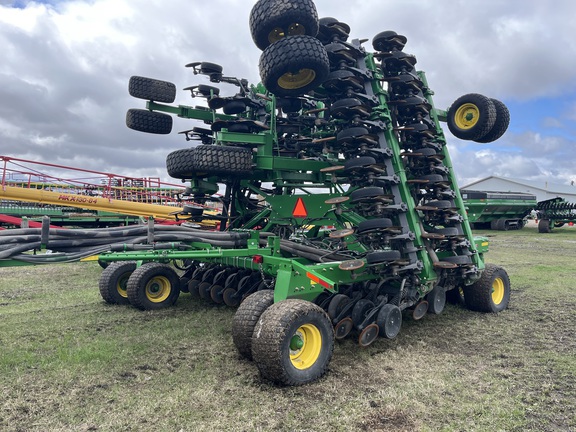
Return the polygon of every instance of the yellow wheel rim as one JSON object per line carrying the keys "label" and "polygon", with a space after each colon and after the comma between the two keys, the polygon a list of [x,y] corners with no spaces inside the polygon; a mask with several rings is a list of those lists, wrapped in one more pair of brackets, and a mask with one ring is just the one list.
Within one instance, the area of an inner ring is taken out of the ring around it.
{"label": "yellow wheel rim", "polygon": [[316,74],[314,70],[306,68],[301,69],[296,73],[287,73],[281,76],[278,80],[278,85],[284,89],[298,89],[304,87],[314,81]]}
{"label": "yellow wheel rim", "polygon": [[306,31],[305,27],[298,23],[293,23],[287,28],[286,32],[283,28],[278,27],[274,28],[268,35],[268,40],[271,44],[281,39],[286,36],[305,35]]}
{"label": "yellow wheel rim", "polygon": [[153,278],[146,284],[145,291],[147,299],[152,302],[156,303],[160,303],[166,300],[169,296],[171,292],[171,283],[166,277],[158,276]]}
{"label": "yellow wheel rim", "polygon": [[501,278],[497,278],[493,281],[492,286],[492,300],[495,305],[498,305],[503,301],[505,293],[505,286],[503,281]]}
{"label": "yellow wheel rim", "polygon": [[125,298],[129,298],[126,290],[127,282],[129,278],[129,275],[127,275],[119,278],[116,288],[117,288],[117,291],[121,297]]}
{"label": "yellow wheel rim", "polygon": [[461,129],[470,129],[476,125],[480,117],[480,112],[477,106],[471,103],[466,103],[459,107],[456,111],[454,118],[456,126]]}
{"label": "yellow wheel rim", "polygon": [[304,324],[296,330],[290,341],[290,359],[293,366],[297,369],[302,370],[311,367],[319,358],[322,346],[322,337],[318,328],[311,324]]}

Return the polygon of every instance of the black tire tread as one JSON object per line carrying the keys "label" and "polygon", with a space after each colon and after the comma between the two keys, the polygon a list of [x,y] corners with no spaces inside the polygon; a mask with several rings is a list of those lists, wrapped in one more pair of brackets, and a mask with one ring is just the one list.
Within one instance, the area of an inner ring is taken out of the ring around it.
{"label": "black tire tread", "polygon": [[249,22],[250,29],[253,40],[257,47],[263,50],[271,44],[268,38],[269,33],[276,27],[285,28],[285,26],[295,23],[302,25],[306,35],[315,37],[318,33],[319,27],[317,10],[312,0],[259,0],[253,7],[250,13]]}
{"label": "black tire tread", "polygon": [[[311,36],[291,36],[280,40],[267,47],[260,56],[259,69],[262,82],[269,91],[277,96],[299,96],[320,86],[328,75],[330,67],[328,55],[322,43],[317,39]],[[283,88],[277,83],[280,77],[289,72],[295,73],[304,68],[315,70],[315,78],[309,83],[301,87],[291,89]]]}
{"label": "black tire tread", "polygon": [[[510,281],[506,272],[503,268],[493,264],[488,263],[483,271],[481,278],[471,285],[464,287],[464,299],[468,309],[481,312],[499,312],[507,308],[510,296]],[[502,278],[504,283],[506,292],[502,301],[498,306],[494,304],[491,297],[493,280],[498,276]]]}
{"label": "black tire tread", "polygon": [[200,172],[212,174],[231,175],[239,176],[251,173],[253,157],[251,148],[226,146],[206,145],[201,145],[195,148],[194,159],[194,167]]}
{"label": "black tire tread", "polygon": [[195,148],[188,148],[174,151],[168,154],[166,158],[166,165],[168,176],[179,179],[189,179],[195,177],[195,169],[194,160]]}
{"label": "black tire tread", "polygon": [[[294,299],[289,299],[274,304],[263,313],[255,328],[252,343],[252,355],[262,377],[278,384],[285,385],[301,385],[318,379],[325,373],[333,353],[334,345],[334,331],[329,318],[325,311],[315,304],[304,300]],[[318,361],[308,369],[300,371],[288,369],[283,361],[289,361],[289,353],[286,344],[287,338],[291,337],[291,332],[302,324],[313,321],[322,333],[322,349]]]}
{"label": "black tire tread", "polygon": [[138,131],[147,133],[164,135],[170,133],[172,129],[173,121],[172,117],[169,115],[142,109],[128,109],[126,116],[126,124],[128,128]]}
{"label": "black tire tread", "polygon": [[137,76],[132,76],[129,81],[129,94],[136,98],[154,101],[164,103],[173,103],[176,97],[176,87],[173,83],[145,77]]}
{"label": "black tire tread", "polygon": [[274,303],[274,294],[273,290],[262,290],[254,293],[247,297],[239,306],[233,318],[232,327],[232,339],[241,356],[252,361],[252,337],[255,327],[263,312]]}
{"label": "black tire tread", "polygon": [[[449,129],[454,136],[460,139],[467,140],[477,140],[489,133],[496,121],[496,109],[491,99],[481,94],[472,93],[461,96],[453,103],[448,110],[447,123]],[[467,103],[474,104],[480,112],[480,117],[475,125],[468,129],[462,129],[456,125],[454,117],[456,112],[459,107]]]}
{"label": "black tire tread", "polygon": [[118,294],[117,285],[120,279],[128,273],[132,273],[136,268],[136,262],[130,261],[111,262],[103,271],[99,280],[99,290],[102,297],[108,304],[129,304],[129,299]]}
{"label": "black tire tread", "polygon": [[[142,310],[152,310],[164,308],[171,306],[175,303],[178,298],[180,293],[178,276],[174,270],[167,265],[159,263],[151,262],[138,267],[132,274],[129,279],[127,285],[127,292],[130,303],[135,307]],[[163,303],[155,303],[148,301],[142,287],[148,279],[159,272],[163,272],[166,277],[170,279],[172,286],[172,291],[168,298]]]}

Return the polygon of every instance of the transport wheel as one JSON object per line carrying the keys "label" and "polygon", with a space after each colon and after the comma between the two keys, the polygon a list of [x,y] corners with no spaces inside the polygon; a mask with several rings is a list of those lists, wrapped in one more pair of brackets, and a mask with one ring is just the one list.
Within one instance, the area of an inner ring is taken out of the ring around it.
{"label": "transport wheel", "polygon": [[287,36],[303,35],[316,36],[319,29],[318,16],[313,0],[293,0],[289,2],[282,0],[259,0],[252,8],[249,19],[249,24],[251,33],[253,40],[257,47],[263,50],[273,43]]}
{"label": "transport wheel", "polygon": [[262,377],[276,383],[283,385],[301,385],[318,379],[325,373],[332,356],[334,345],[334,332],[328,316],[320,307],[311,302],[298,299],[288,299],[274,304],[264,311],[255,328],[252,340],[252,355]]}
{"label": "transport wheel", "polygon": [[166,166],[169,177],[180,179],[190,179],[195,176],[196,168],[194,164],[194,160],[195,148],[189,148],[185,149],[177,150],[168,154],[166,158]]}
{"label": "transport wheel", "polygon": [[131,261],[111,262],[103,271],[99,280],[99,289],[102,297],[108,304],[129,304],[128,295],[126,289],[128,279],[132,273],[136,268],[136,263]]}
{"label": "transport wheel", "polygon": [[304,35],[287,37],[276,42],[266,48],[260,57],[259,68],[262,82],[266,88],[276,96],[299,96],[321,85],[329,73],[330,66],[327,52],[319,40],[311,36]]}
{"label": "transport wheel", "polygon": [[428,309],[428,313],[434,314],[438,314],[442,313],[445,307],[446,301],[446,292],[442,286],[437,285],[431,292],[427,294],[426,299],[429,305]]}
{"label": "transport wheel", "polygon": [[273,290],[262,290],[249,295],[239,306],[233,318],[232,327],[232,339],[241,356],[250,360],[252,359],[252,337],[255,327],[263,312],[274,303],[274,294]]}
{"label": "transport wheel", "polygon": [[179,284],[179,277],[173,268],[167,265],[158,263],[147,263],[136,269],[129,278],[127,284],[127,292],[130,303],[137,308],[143,310],[152,310],[164,308],[171,306],[175,303],[178,298],[180,293]]}
{"label": "transport wheel", "polygon": [[457,99],[448,110],[447,115],[447,123],[449,128],[453,135],[460,139],[467,140],[477,140],[483,137],[492,130],[496,120],[496,109],[491,99],[485,96],[478,94],[467,94]]}
{"label": "transport wheel", "polygon": [[379,334],[384,337],[388,339],[392,339],[396,337],[400,331],[402,323],[402,314],[400,309],[398,306],[388,303],[383,306],[379,312],[375,323],[379,326]]}
{"label": "transport wheel", "polygon": [[496,111],[496,119],[494,124],[490,131],[480,138],[474,141],[481,143],[489,143],[494,141],[500,138],[506,131],[509,125],[510,121],[510,114],[508,109],[505,104],[500,101],[495,99],[491,99],[495,107]]}
{"label": "transport wheel", "polygon": [[171,116],[166,114],[151,111],[143,109],[128,109],[126,116],[126,124],[128,128],[142,132],[154,134],[168,134],[172,131],[173,120]]}
{"label": "transport wheel", "polygon": [[510,281],[507,272],[501,267],[491,264],[487,264],[482,273],[481,278],[473,284],[464,287],[464,297],[466,305],[469,309],[482,312],[499,312],[507,308],[510,298]]}
{"label": "transport wheel", "polygon": [[167,103],[173,103],[176,96],[176,87],[173,83],[139,76],[132,76],[129,81],[129,93],[132,97],[148,100],[152,100],[156,102]]}
{"label": "transport wheel", "polygon": [[252,172],[252,152],[251,148],[227,146],[207,145],[200,145],[195,148],[194,155],[194,164],[198,172],[207,173],[210,175],[222,175],[239,176],[246,175]]}

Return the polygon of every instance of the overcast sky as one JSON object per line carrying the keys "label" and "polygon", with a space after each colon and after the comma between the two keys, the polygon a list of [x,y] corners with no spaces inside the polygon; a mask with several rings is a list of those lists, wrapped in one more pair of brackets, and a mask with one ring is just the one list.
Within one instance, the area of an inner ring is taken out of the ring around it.
{"label": "overcast sky", "polygon": [[[177,132],[202,124],[177,118],[171,135],[151,135],[132,131],[125,126],[125,114],[128,108],[144,108],[145,102],[128,96],[128,81],[131,75],[147,76],[174,82],[179,90],[176,104],[197,105],[182,88],[198,83],[209,84],[207,77],[193,75],[184,65],[194,61],[207,61],[224,65],[224,73],[257,82],[260,50],[252,43],[247,20],[254,0],[56,0],[46,1],[0,0],[0,155],[36,160],[139,177],[167,178],[164,159],[169,152],[191,146]],[[576,176],[576,25],[576,0],[315,0],[319,17],[332,16],[351,25],[351,38],[370,39],[383,30],[394,30],[409,38],[404,51],[417,56],[417,68],[425,71],[438,108],[445,109],[462,94],[478,92],[505,102],[510,109],[512,121],[507,133],[494,144],[480,144],[458,140],[444,127],[460,185],[491,175],[569,184]],[[223,88],[223,93],[233,94],[233,88]]]}

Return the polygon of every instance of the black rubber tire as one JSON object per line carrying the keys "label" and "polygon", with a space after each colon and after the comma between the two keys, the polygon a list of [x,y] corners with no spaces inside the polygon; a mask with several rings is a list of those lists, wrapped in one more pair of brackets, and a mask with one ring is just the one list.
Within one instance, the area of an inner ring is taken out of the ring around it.
{"label": "black rubber tire", "polygon": [[461,235],[460,231],[455,227],[446,227],[444,228],[438,228],[434,229],[434,233],[443,235],[447,237]]}
{"label": "black rubber tire", "polygon": [[387,52],[396,49],[401,50],[405,45],[407,41],[406,37],[402,35],[398,35],[395,31],[383,31],[374,36],[372,41],[372,45],[375,51]]}
{"label": "black rubber tire", "polygon": [[505,270],[501,267],[488,263],[482,273],[481,278],[473,284],[463,288],[466,306],[471,310],[496,313],[502,311],[507,308],[509,303],[511,290],[509,277]]}
{"label": "black rubber tire", "polygon": [[[280,385],[302,385],[316,380],[325,374],[332,356],[334,347],[334,330],[327,313],[314,303],[298,299],[288,299],[274,304],[264,311],[257,324],[252,337],[252,355],[262,377]],[[305,333],[305,342],[302,348],[290,350],[294,338],[299,336],[297,332]]]}
{"label": "black rubber tire", "polygon": [[396,250],[385,250],[383,251],[376,251],[366,254],[366,262],[369,264],[377,264],[389,262],[397,260],[401,258],[400,252]]}
{"label": "black rubber tire", "polygon": [[458,265],[467,265],[472,264],[472,261],[470,256],[466,255],[456,255],[452,256],[449,256],[442,258],[441,257],[441,261],[447,262]]}
{"label": "black rubber tire", "polygon": [[345,306],[350,303],[351,299],[347,295],[341,294],[336,294],[331,300],[328,306],[327,312],[331,320],[333,320],[338,317],[338,316]]}
{"label": "black rubber tire", "polygon": [[246,105],[243,101],[237,100],[233,100],[228,102],[223,106],[223,110],[224,114],[232,115],[237,114],[239,114],[245,111],[247,106]]}
{"label": "black rubber tire", "polygon": [[[180,293],[179,278],[175,270],[168,265],[157,263],[146,263],[134,271],[128,280],[127,285],[127,292],[130,303],[135,307],[142,310],[156,310],[172,306],[178,298]],[[155,291],[159,288],[159,292]]]}
{"label": "black rubber tire", "polygon": [[259,69],[262,82],[267,89],[276,96],[299,96],[320,86],[328,75],[330,68],[328,54],[320,41],[312,36],[292,36],[279,40],[265,49],[260,58]]}
{"label": "black rubber tire", "polygon": [[434,201],[430,201],[425,204],[426,206],[435,207],[439,209],[447,209],[456,208],[456,206],[454,202],[449,200],[432,200]]}
{"label": "black rubber tire", "polygon": [[136,268],[136,262],[130,261],[119,261],[110,263],[103,271],[99,280],[99,290],[102,297],[108,304],[129,304],[128,296],[126,291],[127,281]]}
{"label": "black rubber tire", "polygon": [[319,27],[317,10],[312,0],[259,0],[253,7],[250,13],[249,22],[250,29],[253,40],[257,47],[263,50],[273,43],[283,37],[298,35],[308,35],[314,37],[317,35]]}
{"label": "black rubber tire", "polygon": [[429,306],[428,309],[428,313],[437,315],[443,312],[446,304],[446,292],[442,286],[436,285],[433,290],[426,295],[426,300]]}
{"label": "black rubber tire", "polygon": [[368,129],[364,127],[353,127],[344,129],[337,134],[337,142],[340,143],[348,142],[356,140],[363,136],[369,135]]}
{"label": "black rubber tire", "polygon": [[165,114],[142,109],[128,109],[126,116],[126,124],[128,128],[142,132],[154,134],[168,134],[172,131],[173,120],[170,115]]}
{"label": "black rubber tire", "polygon": [[129,94],[136,98],[155,101],[155,102],[168,103],[173,103],[176,96],[176,87],[173,83],[139,76],[132,76],[129,81]]}
{"label": "black rubber tire", "polygon": [[508,109],[505,104],[500,101],[495,99],[491,99],[495,107],[496,111],[496,119],[494,124],[490,131],[480,138],[475,140],[476,142],[481,143],[489,143],[495,141],[501,137],[506,131],[510,123],[510,113]]}
{"label": "black rubber tire", "polygon": [[357,202],[366,199],[376,198],[382,196],[387,195],[387,194],[382,187],[373,186],[375,187],[368,187],[360,188],[355,190],[349,195],[351,203]]}
{"label": "black rubber tire", "polygon": [[188,148],[186,149],[177,150],[168,154],[166,158],[166,166],[168,175],[173,178],[182,179],[190,179],[194,177],[196,171],[194,161],[195,148]]}
{"label": "black rubber tire", "polygon": [[551,228],[550,221],[547,219],[540,219],[538,223],[538,232],[541,233],[550,233],[552,229]]}
{"label": "black rubber tire", "polygon": [[[455,137],[465,140],[478,140],[490,132],[494,125],[496,120],[496,109],[491,99],[482,95],[473,93],[461,96],[449,108],[447,114],[447,120],[448,128]],[[470,119],[466,118],[469,114],[472,118]]]}
{"label": "black rubber tire", "polygon": [[392,339],[396,337],[400,331],[402,323],[402,312],[398,306],[388,303],[381,308],[377,316],[376,323],[379,327],[379,335],[388,339]]}
{"label": "black rubber tire", "polygon": [[367,231],[389,228],[393,226],[392,220],[388,218],[379,218],[375,219],[371,219],[363,221],[359,223],[356,230],[357,234],[361,234]]}
{"label": "black rubber tire", "polygon": [[248,174],[252,172],[252,165],[253,157],[251,148],[226,146],[206,145],[200,145],[195,148],[194,155],[194,167],[196,167],[198,172],[207,173],[211,175],[225,175],[240,176]]}
{"label": "black rubber tire", "polygon": [[255,327],[263,312],[274,303],[274,294],[273,290],[262,290],[249,295],[239,306],[233,318],[232,325],[232,339],[241,356],[252,361],[252,337]]}
{"label": "black rubber tire", "polygon": [[364,168],[368,166],[376,164],[376,159],[370,156],[362,156],[355,158],[349,159],[344,162],[344,171],[346,171],[358,168]]}
{"label": "black rubber tire", "polygon": [[358,327],[364,320],[368,311],[374,307],[374,303],[367,299],[361,299],[356,302],[353,308],[351,314],[351,318],[355,327]]}

